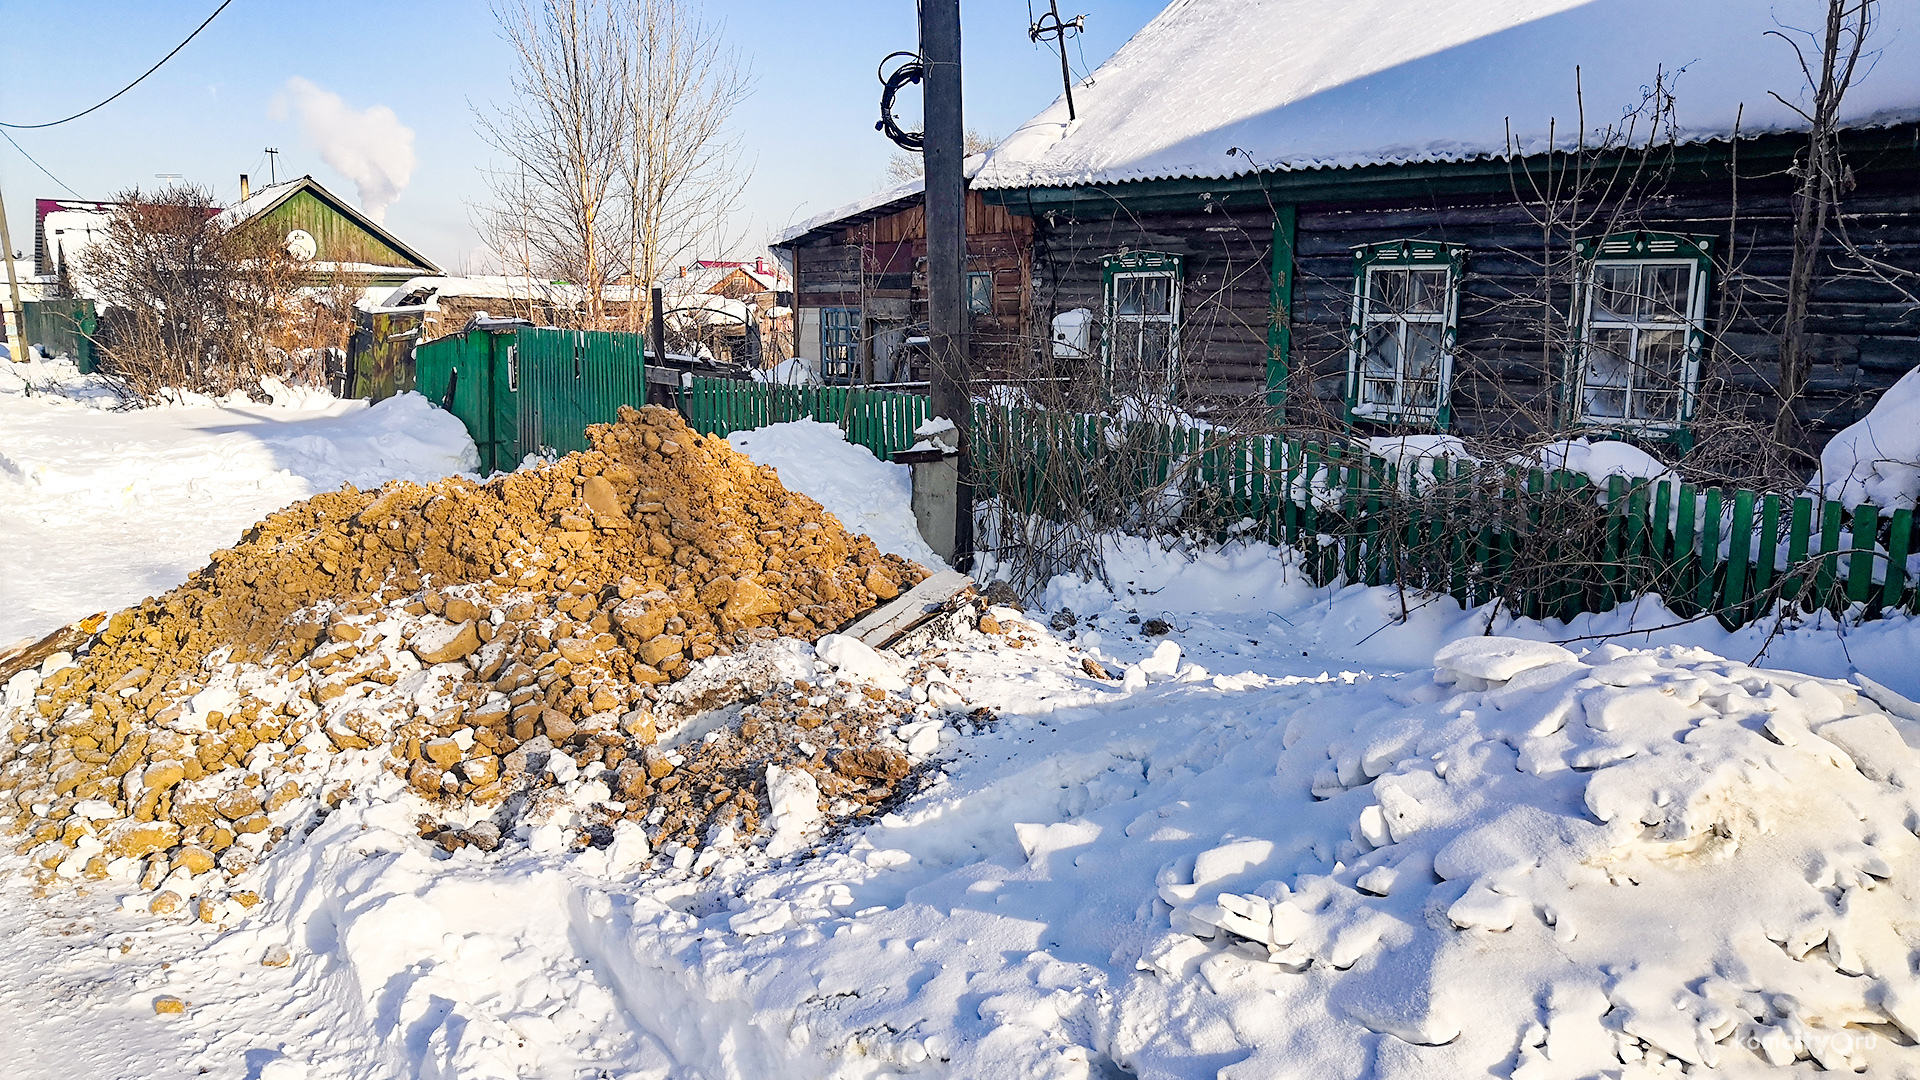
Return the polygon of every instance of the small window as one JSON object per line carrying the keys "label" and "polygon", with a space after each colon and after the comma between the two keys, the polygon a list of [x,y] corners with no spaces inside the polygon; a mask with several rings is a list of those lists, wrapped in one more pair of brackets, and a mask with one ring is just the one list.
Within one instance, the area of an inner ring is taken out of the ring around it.
{"label": "small window", "polygon": [[1633,430],[1655,435],[1679,433],[1693,415],[1703,337],[1702,328],[1711,267],[1710,238],[1638,233],[1580,242],[1578,252],[1586,261],[1576,309],[1571,411],[1578,426]]}
{"label": "small window", "polygon": [[993,275],[989,272],[968,272],[967,277],[967,304],[969,313],[976,315],[991,315],[993,310]]}
{"label": "small window", "polygon": [[1458,289],[1465,248],[1411,239],[1356,248],[1354,296],[1349,335],[1348,403],[1350,419],[1444,427],[1449,426],[1453,353],[1457,336]]}
{"label": "small window", "polygon": [[517,343],[507,347],[507,389],[511,392],[517,392],[519,377],[519,356]]}
{"label": "small window", "polygon": [[1172,393],[1178,369],[1183,259],[1177,255],[1155,252],[1132,252],[1106,257],[1102,260],[1105,289],[1105,366],[1108,380],[1117,392]]}
{"label": "small window", "polygon": [[821,313],[821,363],[820,374],[824,382],[838,384],[853,383],[858,364],[858,342],[859,308],[822,308]]}

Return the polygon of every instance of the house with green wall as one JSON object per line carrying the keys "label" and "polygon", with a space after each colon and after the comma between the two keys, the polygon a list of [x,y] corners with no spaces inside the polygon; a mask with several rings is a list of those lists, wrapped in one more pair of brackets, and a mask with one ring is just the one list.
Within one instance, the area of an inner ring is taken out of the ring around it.
{"label": "house with green wall", "polygon": [[357,287],[397,287],[410,279],[442,273],[435,264],[343,199],[333,194],[310,175],[244,192],[241,201],[221,215],[229,225],[264,229],[281,239],[287,250],[310,267],[316,285],[336,280]]}
{"label": "house with green wall", "polygon": [[1788,399],[1811,453],[1920,360],[1920,314],[1910,299],[1920,272],[1920,0],[1886,0],[1834,123],[1846,177],[1815,272],[1801,340],[1812,363],[1801,391],[1781,394],[1777,362],[1786,326],[1800,159],[1808,148],[1813,95],[1798,55],[1818,56],[1826,0],[1428,0],[1177,0],[1073,90],[1073,118],[1063,97],[1002,140],[970,184],[975,194],[1030,221],[1033,363],[1058,368],[1048,321],[1078,308],[1094,313],[1094,346],[1071,375],[1122,394],[1171,393],[1187,413],[1269,417],[1362,435],[1449,434],[1530,438],[1581,432],[1690,447],[1703,432],[1763,423]]}

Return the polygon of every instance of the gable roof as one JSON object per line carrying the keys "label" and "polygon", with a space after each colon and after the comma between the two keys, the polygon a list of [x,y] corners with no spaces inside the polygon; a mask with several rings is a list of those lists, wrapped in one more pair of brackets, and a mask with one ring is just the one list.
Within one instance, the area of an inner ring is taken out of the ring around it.
{"label": "gable roof", "polygon": [[[1821,27],[1827,0],[1201,0],[1176,0],[1074,90],[1078,118],[1069,124],[1064,97],[1013,133],[994,150],[973,185],[978,188],[1063,187],[1175,178],[1224,178],[1256,172],[1498,157],[1508,152],[1508,122],[1520,153],[1575,144],[1581,104],[1591,133],[1639,104],[1658,71],[1671,76],[1682,141],[1705,141],[1747,134],[1802,128],[1803,121],[1767,91],[1803,104],[1810,96],[1791,47],[1768,31]],[[1920,0],[1881,0],[1878,27],[1869,41],[1872,62],[1845,97],[1842,120],[1851,127],[1920,120]],[[1584,92],[1575,97],[1576,65]]]}
{"label": "gable roof", "polygon": [[254,190],[247,198],[220,214],[219,223],[227,228],[264,216],[304,191],[320,202],[410,261],[410,267],[433,274],[441,273],[436,265],[352,206],[329,191],[309,174],[295,179]]}
{"label": "gable roof", "polygon": [[[814,216],[784,230],[770,246],[789,247],[817,232],[833,231],[889,215],[920,204],[924,201],[925,179],[922,175]],[[971,154],[963,160],[963,176],[971,183],[989,158],[986,154]]]}

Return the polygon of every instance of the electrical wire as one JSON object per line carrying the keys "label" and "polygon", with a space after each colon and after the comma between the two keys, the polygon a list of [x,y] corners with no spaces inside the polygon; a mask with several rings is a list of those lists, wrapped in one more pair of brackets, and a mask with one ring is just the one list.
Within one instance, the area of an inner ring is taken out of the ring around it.
{"label": "electrical wire", "polygon": [[132,89],[156,71],[196,37],[223,11],[234,1],[224,0],[218,7],[184,40],[154,65],[122,89],[91,107],[59,120],[38,124],[28,125],[0,122],[0,128],[10,128],[18,130],[36,130],[60,125],[87,115],[103,107]]}
{"label": "electrical wire", "polygon": [[[925,75],[925,68],[917,52],[896,51],[882,60],[878,71],[883,90],[880,104],[881,118],[875,125],[888,139],[909,152],[915,153],[924,152],[924,132],[903,130],[894,116],[894,102],[899,91],[907,86],[921,83]],[[898,57],[910,58],[889,74],[886,70],[886,63]]]}
{"label": "electrical wire", "polygon": [[85,198],[77,191],[53,174],[29,154],[6,132],[0,129],[0,137],[4,137],[21,155],[50,179],[77,198]]}

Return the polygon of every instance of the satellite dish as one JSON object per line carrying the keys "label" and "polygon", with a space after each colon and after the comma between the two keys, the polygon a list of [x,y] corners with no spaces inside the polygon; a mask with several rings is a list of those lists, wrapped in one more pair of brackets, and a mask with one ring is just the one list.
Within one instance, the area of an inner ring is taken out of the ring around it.
{"label": "satellite dish", "polygon": [[304,262],[312,260],[317,253],[317,243],[314,237],[304,230],[296,229],[288,234],[285,241],[285,247],[289,255],[297,261]]}

